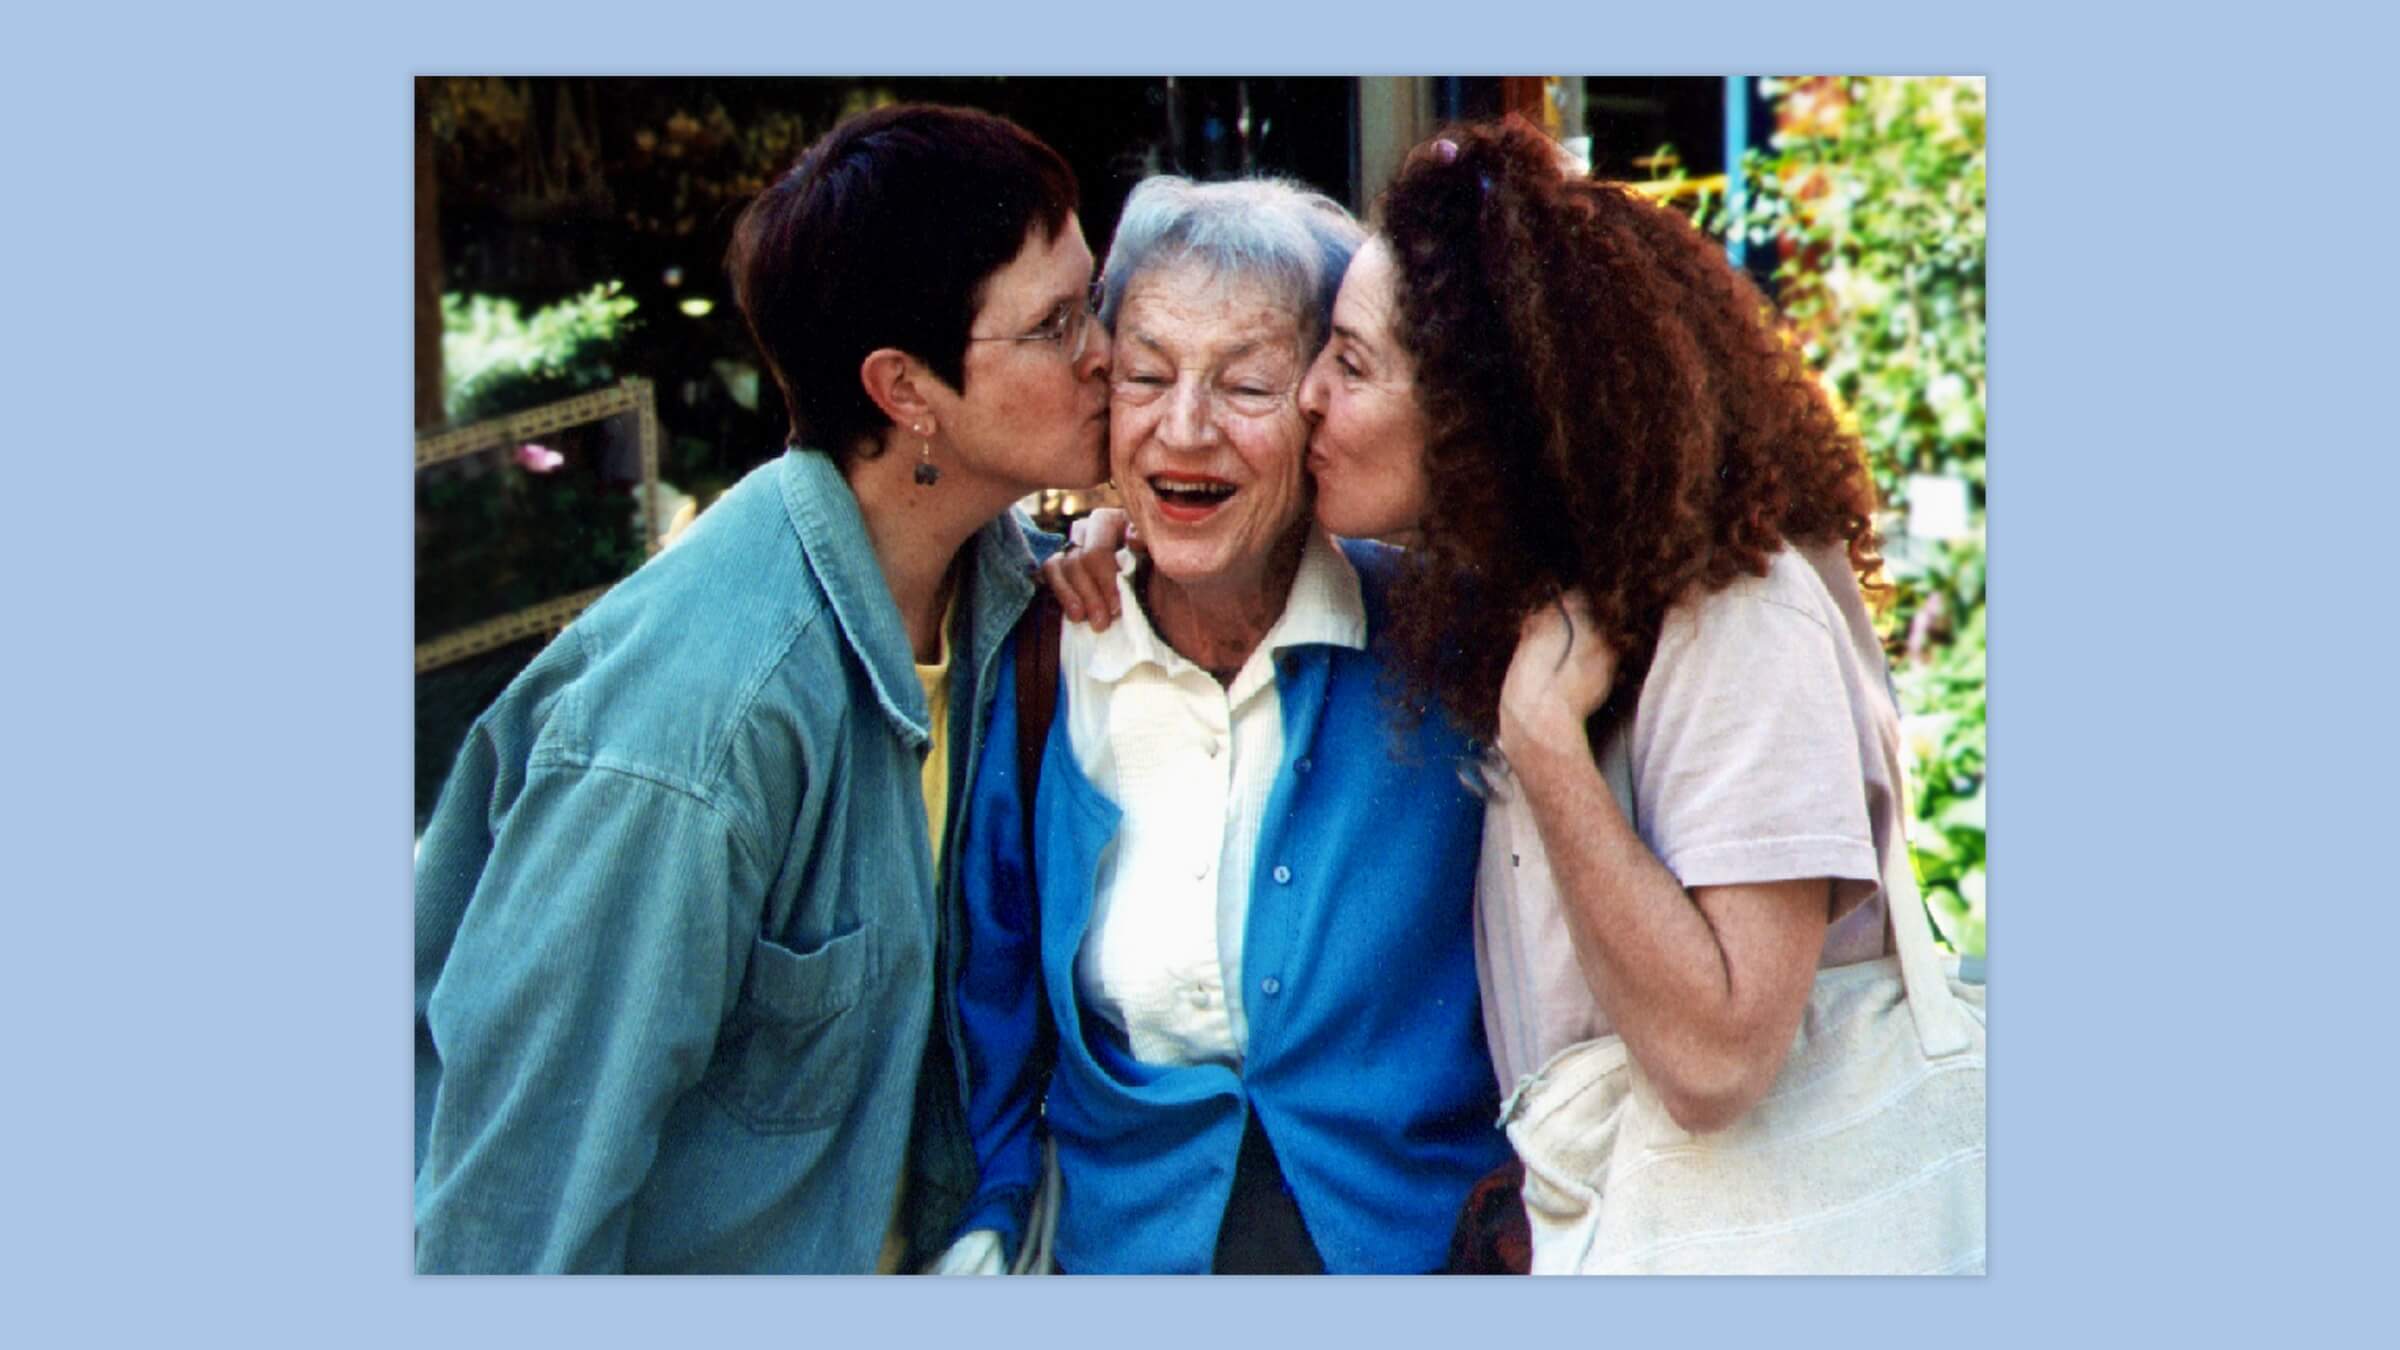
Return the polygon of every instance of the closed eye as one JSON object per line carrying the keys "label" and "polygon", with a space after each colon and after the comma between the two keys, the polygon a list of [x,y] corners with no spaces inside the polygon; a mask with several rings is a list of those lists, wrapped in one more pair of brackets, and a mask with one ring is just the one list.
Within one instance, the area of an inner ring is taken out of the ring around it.
{"label": "closed eye", "polygon": [[1029,332],[1028,336],[1055,340],[1063,337],[1073,316],[1071,303],[1061,301],[1038,326]]}

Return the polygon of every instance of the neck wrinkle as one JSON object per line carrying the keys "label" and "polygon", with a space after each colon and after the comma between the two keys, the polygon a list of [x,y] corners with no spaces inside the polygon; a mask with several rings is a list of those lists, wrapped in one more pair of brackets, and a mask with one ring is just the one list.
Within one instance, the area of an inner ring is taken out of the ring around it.
{"label": "neck wrinkle", "polygon": [[1240,671],[1279,618],[1288,602],[1307,540],[1305,519],[1277,545],[1264,570],[1253,583],[1229,581],[1222,585],[1186,585],[1160,572],[1145,559],[1136,592],[1159,638],[1192,663],[1211,671]]}

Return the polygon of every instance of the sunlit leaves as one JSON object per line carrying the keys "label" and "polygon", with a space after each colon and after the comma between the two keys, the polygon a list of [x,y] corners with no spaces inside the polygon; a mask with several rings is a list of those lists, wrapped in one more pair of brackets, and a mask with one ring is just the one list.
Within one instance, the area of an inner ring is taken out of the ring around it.
{"label": "sunlit leaves", "polygon": [[445,294],[442,299],[445,413],[454,420],[465,420],[605,383],[614,378],[609,352],[628,325],[636,304],[613,280],[523,317],[514,300],[484,295]]}

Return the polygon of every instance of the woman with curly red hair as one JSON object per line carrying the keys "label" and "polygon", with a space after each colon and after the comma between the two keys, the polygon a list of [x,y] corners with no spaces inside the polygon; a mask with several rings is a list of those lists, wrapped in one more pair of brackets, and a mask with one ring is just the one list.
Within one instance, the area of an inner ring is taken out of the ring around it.
{"label": "woman with curly red hair", "polygon": [[[1865,596],[1879,586],[1873,491],[1857,439],[1844,430],[1763,298],[1700,230],[1629,188],[1585,177],[1538,131],[1516,120],[1455,131],[1414,151],[1380,203],[1377,232],[1346,274],[1331,341],[1303,383],[1320,520],[1339,535],[1417,534],[1395,607],[1396,654],[1408,677],[1496,750],[1478,891],[1478,952],[1488,1037],[1503,1092],[1536,1083],[1569,1049],[1619,1037],[1648,1096],[1686,1137],[1728,1130],[1776,1090],[1823,969],[1871,961],[1887,952],[1886,879],[1911,909],[1895,708]],[[1800,1265],[1840,1269],[1844,1253],[1802,1246]],[[1981,1168],[1980,1109],[1970,1159]]]}
{"label": "woman with curly red hair", "polygon": [[[1393,592],[1394,655],[1411,705],[1437,701],[1490,749],[1475,942],[1487,1038],[1525,1168],[1496,1174],[1471,1198],[1452,1258],[1456,1269],[1884,1270],[1981,1267],[1981,1000],[1955,1000],[1937,965],[1906,857],[1896,709],[1866,597],[1880,585],[1874,495],[1863,458],[1755,287],[1689,222],[1625,186],[1590,179],[1544,135],[1514,119],[1454,130],[1414,150],[1384,195],[1335,303],[1332,336],[1302,384],[1319,523],[1338,536],[1409,537],[1408,562]],[[1672,1154],[1689,1166],[1660,1227],[1628,1236],[1632,1187],[1614,1184]],[[1921,1027],[1927,1056],[1894,1087],[1858,1027]],[[1927,1121],[1896,1156],[1841,1132],[1903,1100]],[[1738,1217],[1704,1234],[1679,1215],[1706,1189]],[[1831,1092],[1834,1105],[1795,1128],[1796,1103]],[[1798,1045],[1811,1057],[1798,1084],[1783,1074]],[[1062,590],[1081,562],[1050,565]],[[1565,1163],[1537,1146],[1563,1136]]]}

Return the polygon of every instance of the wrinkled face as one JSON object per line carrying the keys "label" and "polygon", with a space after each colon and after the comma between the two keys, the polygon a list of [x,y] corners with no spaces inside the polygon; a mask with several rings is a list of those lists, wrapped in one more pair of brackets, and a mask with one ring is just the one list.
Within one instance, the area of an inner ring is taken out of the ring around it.
{"label": "wrinkled face", "polygon": [[1413,361],[1394,337],[1396,270],[1385,241],[1375,236],[1356,254],[1343,280],[1334,308],[1332,337],[1310,367],[1301,390],[1300,406],[1315,422],[1305,459],[1316,484],[1316,520],[1335,535],[1360,538],[1385,536],[1418,528],[1428,506],[1425,419],[1416,399]]}
{"label": "wrinkled face", "polygon": [[[938,388],[934,396],[936,420],[958,468],[1018,496],[1042,487],[1089,486],[1104,477],[1109,338],[1086,313],[1093,261],[1078,224],[1071,219],[1057,235],[1044,241],[1038,229],[1031,231],[1017,256],[987,279],[982,303],[968,331],[980,339],[966,344],[964,394]],[[1069,359],[1080,327],[1090,329],[1081,356]]]}
{"label": "wrinkled face", "polygon": [[1302,369],[1300,320],[1291,303],[1246,278],[1220,279],[1204,266],[1186,261],[1152,267],[1131,281],[1117,314],[1110,435],[1110,468],[1131,517],[1160,573],[1186,585],[1264,582],[1275,546],[1304,525],[1307,495],[1302,460],[1308,429],[1294,397]]}

